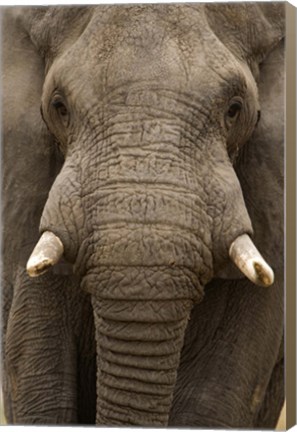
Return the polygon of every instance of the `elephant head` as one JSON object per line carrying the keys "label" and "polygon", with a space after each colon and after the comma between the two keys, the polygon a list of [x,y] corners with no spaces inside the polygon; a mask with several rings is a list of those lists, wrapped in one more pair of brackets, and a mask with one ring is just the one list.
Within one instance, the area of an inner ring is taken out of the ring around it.
{"label": "elephant head", "polygon": [[24,24],[46,65],[41,108],[44,121],[56,140],[64,157],[64,164],[50,191],[40,222],[41,238],[28,262],[28,272],[33,276],[39,275],[64,256],[81,280],[81,288],[91,294],[96,331],[97,355],[97,423],[163,426],[167,424],[185,330],[193,304],[202,300],[204,285],[214,277],[231,275],[234,269],[230,259],[254,282],[268,287],[273,281],[273,273],[250,240],[253,230],[234,168],[237,156],[256,127],[260,111],[257,92],[258,65],[283,35],[277,24],[281,6],[277,5],[270,11],[263,5],[209,5],[168,5],[61,8],[33,11]]}

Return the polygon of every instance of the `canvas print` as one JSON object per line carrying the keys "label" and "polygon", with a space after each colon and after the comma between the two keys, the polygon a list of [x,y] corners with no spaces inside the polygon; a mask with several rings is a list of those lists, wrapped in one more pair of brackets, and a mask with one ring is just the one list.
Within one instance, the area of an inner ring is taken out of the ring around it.
{"label": "canvas print", "polygon": [[8,424],[136,426],[191,428],[275,428],[284,402],[284,207],[284,152],[285,4],[281,2],[219,3],[13,7],[2,8],[2,303],[2,386],[5,417]]}

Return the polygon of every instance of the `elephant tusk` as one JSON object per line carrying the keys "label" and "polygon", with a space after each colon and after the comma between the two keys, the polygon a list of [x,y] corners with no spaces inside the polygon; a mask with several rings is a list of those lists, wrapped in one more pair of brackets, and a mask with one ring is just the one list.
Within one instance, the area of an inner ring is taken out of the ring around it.
{"label": "elephant tusk", "polygon": [[30,277],[36,277],[46,272],[49,268],[57,263],[62,256],[64,251],[63,245],[61,241],[56,235],[49,231],[45,231],[42,235],[34,249],[27,263],[26,270]]}
{"label": "elephant tusk", "polygon": [[229,251],[230,258],[243,274],[254,283],[258,285],[267,287],[271,285],[274,281],[274,273],[270,266],[266,262],[257,249],[248,235],[245,234],[238,237],[231,245]]}

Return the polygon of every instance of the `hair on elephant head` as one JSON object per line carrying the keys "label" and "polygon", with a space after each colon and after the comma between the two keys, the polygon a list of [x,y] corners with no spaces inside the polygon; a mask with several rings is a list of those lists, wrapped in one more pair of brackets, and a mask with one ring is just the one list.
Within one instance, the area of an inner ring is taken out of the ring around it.
{"label": "hair on elephant head", "polygon": [[[277,314],[274,327],[267,324],[263,355],[246,377],[240,367],[239,378],[249,383],[240,390],[248,408],[237,410],[238,381],[230,379],[229,367],[221,378],[229,392],[221,395],[215,415],[210,408],[216,396],[216,373],[221,367],[217,356],[213,366],[210,354],[217,344],[215,335],[232,320],[227,305],[233,286],[238,288],[232,299],[242,311],[242,322],[259,324],[261,308],[271,315],[278,302],[274,287],[282,283],[280,260],[274,257],[275,243],[279,245],[278,255],[282,255],[282,153],[275,155],[275,143],[282,140],[282,80],[276,87],[270,63],[283,67],[284,5],[273,3],[269,5],[241,3],[237,4],[140,5],[14,8],[4,9],[4,69],[7,74],[4,89],[5,176],[4,213],[5,278],[8,282],[5,297],[4,347],[6,416],[13,423],[96,423],[102,425],[185,426],[261,426],[261,418],[271,418],[270,414],[261,412],[280,349],[282,318]],[[259,340],[243,331],[239,323],[224,333],[227,343],[221,350],[221,361],[235,365],[243,345],[232,341],[233,334],[239,340],[245,335],[256,353]],[[220,314],[221,306],[226,309],[222,319],[210,319],[205,310]],[[210,365],[209,380],[203,382],[204,364]],[[226,411],[226,406],[238,413],[233,420]],[[228,339],[234,346],[234,354],[227,353]],[[201,344],[205,337],[209,349],[206,355]],[[253,295],[255,300],[254,318],[250,316]],[[276,217],[277,225],[272,232],[272,219]],[[263,216],[256,209],[262,202]],[[268,187],[257,186],[268,179]],[[262,233],[265,218],[267,231]]]}

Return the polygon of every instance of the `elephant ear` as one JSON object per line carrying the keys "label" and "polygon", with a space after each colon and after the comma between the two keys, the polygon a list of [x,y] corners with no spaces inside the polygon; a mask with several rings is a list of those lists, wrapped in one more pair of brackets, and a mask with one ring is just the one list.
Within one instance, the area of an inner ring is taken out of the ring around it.
{"label": "elephant ear", "polygon": [[[16,287],[17,274],[25,269],[26,261],[39,235],[39,220],[51,185],[59,168],[53,140],[43,123],[40,113],[40,101],[44,76],[44,69],[43,60],[36,51],[28,35],[21,24],[18,17],[23,14],[19,8],[12,7],[1,9],[2,27],[2,137],[2,274],[2,286],[1,295],[2,319],[1,326],[3,333],[2,343],[5,347],[6,332],[8,317]],[[7,420],[12,421],[11,404],[5,372],[3,376],[4,400]]]}
{"label": "elephant ear", "polygon": [[[15,8],[15,16],[20,25],[29,36],[32,42],[43,59],[46,74],[54,60],[58,58],[62,53],[66,51],[68,46],[72,44],[83,31],[87,25],[91,18],[93,10],[93,6],[58,6],[47,7],[33,7],[24,9],[22,8]],[[107,6],[101,6],[102,13]]]}
{"label": "elephant ear", "polygon": [[44,78],[44,63],[42,58],[36,50],[19,17],[27,13],[21,9],[12,7],[2,10],[2,45],[3,97],[2,101],[3,113],[2,119],[3,125],[3,191],[4,243],[5,257],[12,255],[13,259],[7,264],[12,275],[14,263],[21,258],[19,254],[21,249],[29,244],[34,244],[38,235],[39,219],[51,185],[61,165],[61,160],[55,147],[53,138],[43,122],[40,112],[41,96]]}
{"label": "elephant ear", "polygon": [[248,64],[254,76],[257,78],[259,65],[273,48],[278,44],[285,34],[285,4],[281,2],[255,3],[234,3],[230,2],[225,4],[206,4],[206,15],[209,23],[213,31],[225,46],[238,58]]}
{"label": "elephant ear", "polygon": [[4,332],[12,299],[14,282],[19,267],[25,268],[26,261],[39,235],[38,231],[40,216],[50,188],[62,162],[59,158],[52,138],[42,120],[40,112],[40,102],[44,76],[44,67],[43,62],[22,25],[19,18],[21,12],[19,8],[12,7],[2,9],[2,85],[2,208],[3,273],[2,307],[4,307],[3,322]]}

